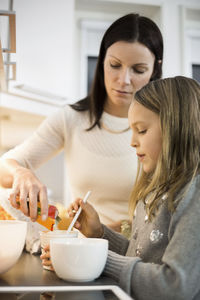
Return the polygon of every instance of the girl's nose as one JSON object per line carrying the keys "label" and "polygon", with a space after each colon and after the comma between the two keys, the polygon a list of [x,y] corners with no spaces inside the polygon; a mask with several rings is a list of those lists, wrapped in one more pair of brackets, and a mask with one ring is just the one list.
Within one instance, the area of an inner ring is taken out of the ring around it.
{"label": "girl's nose", "polygon": [[132,135],[131,144],[132,148],[133,146],[134,148],[138,146],[138,142],[134,135]]}
{"label": "girl's nose", "polygon": [[135,148],[137,147],[137,143],[136,142],[132,143],[134,142],[131,142],[131,146]]}

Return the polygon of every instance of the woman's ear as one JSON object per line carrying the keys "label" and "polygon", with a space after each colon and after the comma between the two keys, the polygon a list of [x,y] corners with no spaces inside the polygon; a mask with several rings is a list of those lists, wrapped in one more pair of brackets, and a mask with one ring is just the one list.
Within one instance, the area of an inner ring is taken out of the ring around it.
{"label": "woman's ear", "polygon": [[159,79],[162,73],[162,60],[158,59],[160,60],[155,60],[154,64],[154,68],[151,76],[150,81],[155,81],[153,80]]}

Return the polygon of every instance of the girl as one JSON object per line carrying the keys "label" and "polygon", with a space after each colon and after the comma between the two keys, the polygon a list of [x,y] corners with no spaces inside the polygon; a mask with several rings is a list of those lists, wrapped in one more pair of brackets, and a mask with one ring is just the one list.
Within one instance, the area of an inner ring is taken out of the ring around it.
{"label": "girl", "polygon": [[169,78],[152,82],[136,93],[129,110],[129,121],[132,131],[131,145],[135,148],[139,159],[138,176],[131,195],[130,204],[130,210],[133,216],[132,234],[130,241],[121,235],[101,224],[97,213],[89,203],[84,204],[80,198],[72,204],[69,210],[70,217],[74,215],[73,210],[77,210],[79,205],[84,210],[75,226],[87,237],[102,237],[109,240],[109,252],[104,274],[113,278],[128,293],[138,300],[153,300],[157,299],[168,300],[179,300],[200,299],[200,288],[199,284],[200,272],[200,237],[199,233],[200,223],[200,100],[200,85],[192,79],[179,76],[174,78]]}

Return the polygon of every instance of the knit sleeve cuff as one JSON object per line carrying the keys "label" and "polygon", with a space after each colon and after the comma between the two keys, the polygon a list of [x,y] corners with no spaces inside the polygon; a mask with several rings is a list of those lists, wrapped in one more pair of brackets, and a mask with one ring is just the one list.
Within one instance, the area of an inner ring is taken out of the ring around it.
{"label": "knit sleeve cuff", "polygon": [[129,295],[131,292],[131,279],[134,267],[135,266],[137,262],[141,261],[142,260],[138,257],[131,257],[119,255],[109,250],[106,265],[104,269],[104,274],[112,278],[118,283],[120,287],[126,291]]}

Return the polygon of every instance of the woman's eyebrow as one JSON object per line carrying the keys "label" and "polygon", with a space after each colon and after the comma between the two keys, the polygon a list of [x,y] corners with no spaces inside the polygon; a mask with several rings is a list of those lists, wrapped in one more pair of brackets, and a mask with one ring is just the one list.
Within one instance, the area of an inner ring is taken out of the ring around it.
{"label": "woman's eyebrow", "polygon": [[[148,66],[148,63],[140,62],[142,63],[137,63],[132,65],[135,66],[137,67],[138,66]],[[115,56],[111,54],[109,54],[107,55],[119,61],[120,62],[122,62],[120,59]]]}
{"label": "woman's eyebrow", "polygon": [[138,64],[134,64],[134,66],[148,66],[148,63],[136,63]]}
{"label": "woman's eyebrow", "polygon": [[110,54],[107,56],[109,56],[121,62],[121,60],[115,56]]}

